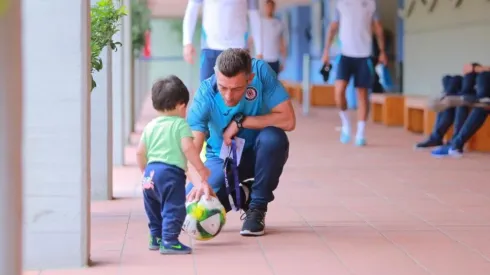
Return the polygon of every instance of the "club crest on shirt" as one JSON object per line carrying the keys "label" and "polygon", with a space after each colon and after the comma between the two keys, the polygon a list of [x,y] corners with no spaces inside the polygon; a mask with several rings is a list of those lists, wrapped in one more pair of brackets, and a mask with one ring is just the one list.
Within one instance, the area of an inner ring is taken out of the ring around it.
{"label": "club crest on shirt", "polygon": [[249,101],[250,101],[254,100],[257,96],[257,91],[254,87],[250,86],[248,87],[247,88],[245,94],[245,98]]}

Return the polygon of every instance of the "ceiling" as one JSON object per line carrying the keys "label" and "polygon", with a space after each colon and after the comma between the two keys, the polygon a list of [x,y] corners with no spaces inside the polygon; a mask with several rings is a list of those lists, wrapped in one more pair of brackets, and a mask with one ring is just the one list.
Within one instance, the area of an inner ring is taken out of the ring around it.
{"label": "ceiling", "polygon": [[[188,0],[148,0],[148,4],[152,12],[154,17],[179,18],[183,17]],[[307,5],[311,3],[311,0],[276,0],[277,7],[279,8],[295,4],[303,4]],[[264,0],[260,0],[258,1],[265,2]]]}

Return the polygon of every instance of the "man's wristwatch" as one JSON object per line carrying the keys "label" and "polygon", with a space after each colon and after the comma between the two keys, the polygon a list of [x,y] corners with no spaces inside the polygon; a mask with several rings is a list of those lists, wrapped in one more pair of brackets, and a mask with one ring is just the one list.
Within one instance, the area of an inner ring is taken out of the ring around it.
{"label": "man's wristwatch", "polygon": [[243,124],[242,126],[244,119],[245,121],[245,115],[241,114],[243,113],[238,113],[236,114],[235,114],[232,120],[235,122],[240,130],[243,129]]}

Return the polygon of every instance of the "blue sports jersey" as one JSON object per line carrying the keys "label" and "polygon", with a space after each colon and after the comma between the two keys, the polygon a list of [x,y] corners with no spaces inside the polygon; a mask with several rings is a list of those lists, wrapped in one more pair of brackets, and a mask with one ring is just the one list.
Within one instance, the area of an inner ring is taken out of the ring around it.
{"label": "blue sports jersey", "polygon": [[[187,119],[192,131],[199,131],[207,134],[207,157],[219,156],[223,139],[223,131],[231,121],[235,114],[242,113],[246,116],[258,116],[268,114],[275,107],[290,98],[284,87],[277,78],[276,74],[267,63],[261,60],[252,59],[252,71],[255,75],[251,83],[248,87],[242,99],[236,106],[232,107],[226,106],[221,95],[218,90],[217,85],[217,81],[215,75],[203,81],[195,95],[193,102],[188,112]],[[237,136],[241,138],[245,139],[245,149],[252,147],[260,130],[242,129]]]}

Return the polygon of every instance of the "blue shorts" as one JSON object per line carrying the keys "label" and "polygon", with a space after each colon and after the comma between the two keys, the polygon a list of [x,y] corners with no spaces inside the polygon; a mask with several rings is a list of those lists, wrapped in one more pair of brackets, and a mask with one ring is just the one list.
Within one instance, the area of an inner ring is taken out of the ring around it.
{"label": "blue shorts", "polygon": [[363,58],[349,57],[342,55],[337,65],[336,76],[337,80],[350,81],[351,77],[354,77],[354,87],[358,88],[362,88],[371,89],[374,81],[374,69],[372,61],[370,57]]}
{"label": "blue shorts", "polygon": [[214,68],[216,61],[217,58],[222,51],[218,50],[204,49],[201,50],[200,65],[200,80],[201,82],[206,79],[210,77],[214,74]]}
{"label": "blue shorts", "polygon": [[278,61],[274,61],[276,62],[267,62],[274,72],[278,75],[279,75],[280,69],[280,62]]}

